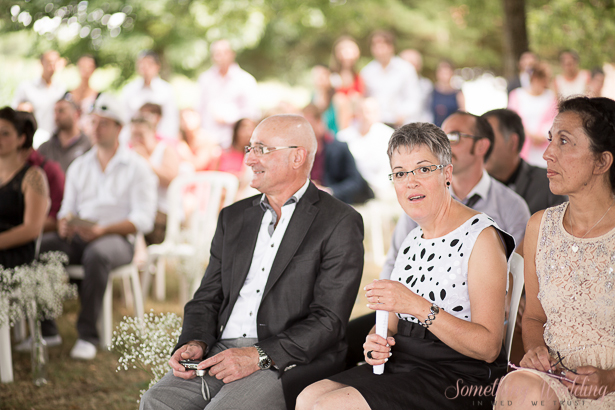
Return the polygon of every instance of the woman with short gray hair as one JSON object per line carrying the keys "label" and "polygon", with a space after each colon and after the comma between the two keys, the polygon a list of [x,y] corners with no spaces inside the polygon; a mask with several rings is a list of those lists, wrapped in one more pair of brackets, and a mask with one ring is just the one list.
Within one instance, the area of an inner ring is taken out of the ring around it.
{"label": "woman with short gray hair", "polygon": [[[303,391],[297,400],[297,409],[451,409],[490,408],[492,396],[485,389],[506,372],[506,356],[502,347],[507,268],[507,259],[514,248],[514,238],[499,229],[492,219],[463,205],[452,198],[448,189],[452,177],[451,150],[447,135],[435,125],[424,123],[404,125],[391,136],[388,151],[392,172],[389,176],[394,185],[399,202],[404,211],[420,225],[408,235],[400,248],[390,280],[376,280],[365,287],[370,309],[390,312],[387,339],[370,332],[364,345],[365,360],[370,366],[360,366],[313,384]],[[387,363],[383,375],[374,375],[371,366]]]}

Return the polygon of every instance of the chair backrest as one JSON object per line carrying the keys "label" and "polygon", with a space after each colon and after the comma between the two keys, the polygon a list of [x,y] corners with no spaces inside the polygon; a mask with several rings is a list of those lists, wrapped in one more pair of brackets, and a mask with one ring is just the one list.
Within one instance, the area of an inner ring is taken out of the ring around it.
{"label": "chair backrest", "polygon": [[41,232],[37,238],[35,244],[35,259],[38,259],[40,252],[40,251],[42,240],[43,233]]}
{"label": "chair backrest", "polygon": [[510,259],[510,269],[513,279],[512,288],[506,333],[505,344],[507,355],[507,360],[509,360],[511,351],[512,342],[516,321],[519,304],[524,284],[524,258],[516,253],[514,251]]}
{"label": "chair backrest", "polygon": [[205,171],[192,174],[179,176],[173,180],[169,187],[167,196],[169,209],[167,216],[167,226],[164,242],[173,244],[188,243],[196,247],[199,254],[209,257],[209,248],[215,232],[218,214],[222,208],[231,204],[235,201],[239,183],[238,178],[229,173],[214,171]]}

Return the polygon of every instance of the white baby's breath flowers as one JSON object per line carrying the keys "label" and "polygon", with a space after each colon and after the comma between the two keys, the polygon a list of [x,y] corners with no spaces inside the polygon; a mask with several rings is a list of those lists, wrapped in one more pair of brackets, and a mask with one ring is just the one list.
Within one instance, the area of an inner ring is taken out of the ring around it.
{"label": "white baby's breath flowers", "polygon": [[153,376],[147,389],[139,391],[141,396],[164,376],[170,369],[168,362],[177,341],[181,333],[182,318],[173,313],[162,313],[157,315],[152,311],[144,316],[142,321],[138,318],[125,316],[113,333],[112,344],[110,349],[120,354],[117,370],[141,369]]}
{"label": "white baby's breath flowers", "polygon": [[[39,320],[46,319],[54,319],[60,316],[62,312],[64,299],[77,298],[77,291],[75,285],[68,283],[68,277],[63,266],[68,262],[67,256],[61,252],[48,252],[43,254],[31,264],[19,266],[13,269],[6,269],[0,266],[0,326],[8,322],[12,326],[16,321],[20,320],[25,316],[35,318]],[[36,306],[36,312],[32,311]]]}

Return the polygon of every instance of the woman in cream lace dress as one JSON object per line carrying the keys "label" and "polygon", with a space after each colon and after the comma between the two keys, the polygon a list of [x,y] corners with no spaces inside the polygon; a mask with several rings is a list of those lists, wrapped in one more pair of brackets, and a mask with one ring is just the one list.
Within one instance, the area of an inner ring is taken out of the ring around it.
{"label": "woman in cream lace dress", "polygon": [[523,339],[526,353],[520,364],[523,369],[514,371],[502,380],[496,398],[496,409],[523,409],[536,407],[542,409],[615,409],[615,165],[615,101],[604,98],[577,97],[562,102],[550,132],[550,143],[544,155],[548,165],[547,173],[552,193],[570,196],[570,202],[536,213],[528,223],[524,250],[527,305],[523,318]]}

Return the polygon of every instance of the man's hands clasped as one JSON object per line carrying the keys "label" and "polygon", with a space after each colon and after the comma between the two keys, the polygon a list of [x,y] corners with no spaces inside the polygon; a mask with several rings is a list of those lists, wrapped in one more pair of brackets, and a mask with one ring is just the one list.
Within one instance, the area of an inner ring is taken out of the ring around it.
{"label": "man's hands clasped", "polygon": [[[255,347],[246,347],[242,348],[233,348],[225,350],[200,362],[197,368],[201,370],[208,370],[209,374],[225,383],[229,383],[246,377],[261,369],[258,365],[259,360],[259,356]],[[169,365],[173,368],[173,372],[174,376],[186,379],[193,379],[196,375],[195,370],[187,370],[178,362],[181,360],[201,360],[205,352],[205,345],[199,342],[191,342],[176,350],[169,361]]]}

